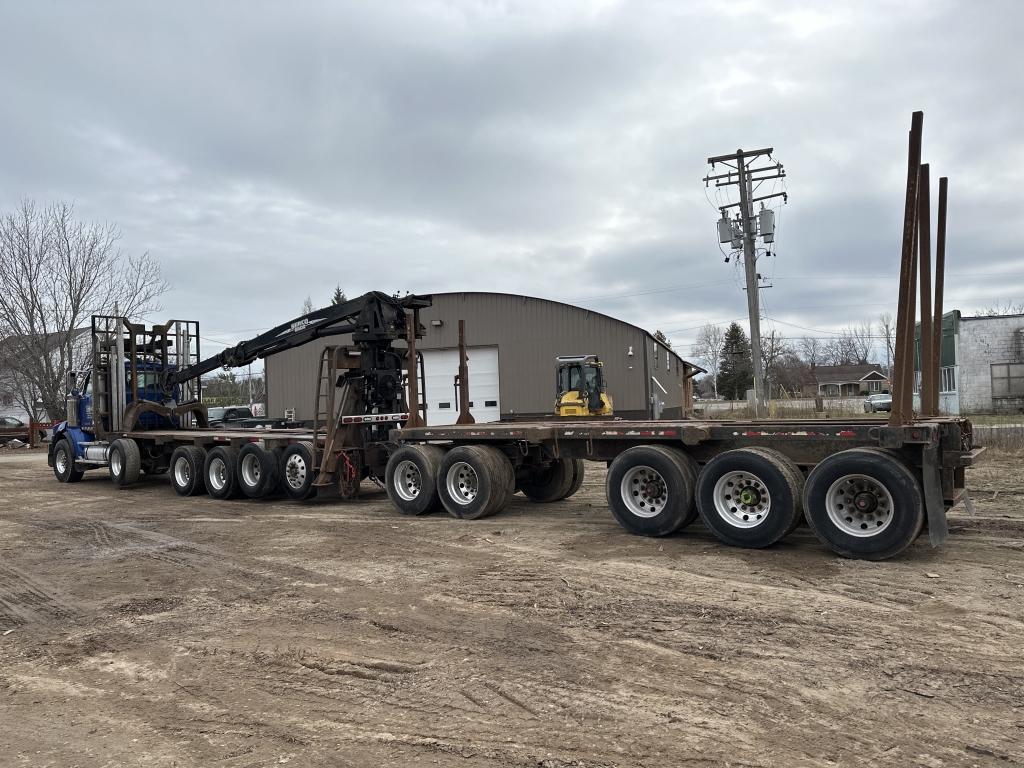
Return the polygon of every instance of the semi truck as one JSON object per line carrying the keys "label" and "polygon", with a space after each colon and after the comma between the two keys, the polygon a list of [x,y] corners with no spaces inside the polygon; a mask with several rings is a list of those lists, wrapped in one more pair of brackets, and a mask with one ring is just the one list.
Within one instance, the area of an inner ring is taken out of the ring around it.
{"label": "semi truck", "polygon": [[[415,343],[425,332],[417,314],[430,303],[430,296],[393,297],[374,291],[352,301],[308,314],[208,358],[201,358],[198,322],[179,321],[148,327],[120,317],[94,316],[92,323],[93,365],[78,374],[68,397],[68,419],[55,427],[48,460],[58,481],[74,484],[90,471],[104,470],[117,488],[129,488],[143,475],[169,475],[170,486],[182,497],[205,493],[215,498],[285,496],[301,502],[330,486],[344,499],[355,495],[363,479],[380,483],[400,513],[416,515],[443,509],[458,519],[479,519],[502,511],[516,492],[537,503],[557,502],[574,494],[583,483],[586,461],[607,463],[606,490],[610,510],[623,529],[638,535],[663,536],[681,531],[699,518],[716,537],[730,545],[759,548],[778,543],[805,520],[825,545],[842,556],[881,560],[901,553],[926,529],[936,545],[946,537],[946,511],[965,496],[965,471],[979,456],[968,419],[934,416],[895,426],[881,419],[781,421],[627,421],[611,418],[554,418],[548,422],[423,426],[423,364]],[[351,334],[352,344],[324,347],[315,389],[316,417],[310,428],[258,429],[210,428],[202,397],[200,377],[222,366],[246,366],[255,359],[335,334]]]}

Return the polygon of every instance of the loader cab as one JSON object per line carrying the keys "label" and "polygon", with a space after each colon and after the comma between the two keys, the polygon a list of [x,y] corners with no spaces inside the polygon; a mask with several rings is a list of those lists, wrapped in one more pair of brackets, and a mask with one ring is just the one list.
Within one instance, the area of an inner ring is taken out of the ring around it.
{"label": "loader cab", "polygon": [[611,397],[607,394],[603,370],[603,364],[596,355],[578,355],[556,357],[556,414],[561,417],[598,416],[612,415],[613,411]]}

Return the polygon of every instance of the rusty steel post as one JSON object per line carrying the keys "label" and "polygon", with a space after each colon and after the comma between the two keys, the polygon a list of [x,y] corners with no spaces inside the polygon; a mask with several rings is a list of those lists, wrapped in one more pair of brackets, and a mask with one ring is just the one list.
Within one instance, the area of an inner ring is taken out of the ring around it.
{"label": "rusty steel post", "polygon": [[[893,367],[892,406],[889,423],[892,427],[904,424],[912,416],[912,409],[905,407],[904,389],[909,389],[912,393],[913,295],[914,258],[917,211],[917,190],[920,160],[923,122],[923,112],[915,111],[912,116],[912,124],[909,136],[908,167],[901,255],[901,263],[894,363]],[[905,374],[906,340],[910,335],[911,373],[909,383]],[[906,317],[910,307],[910,319]]]}
{"label": "rusty steel post", "polygon": [[458,323],[459,337],[459,367],[458,382],[459,414],[456,424],[475,424],[475,419],[470,412],[469,403],[468,357],[465,336],[465,322],[461,318]]}
{"label": "rusty steel post", "polygon": [[941,177],[939,181],[938,204],[938,214],[936,238],[935,288],[933,331],[933,368],[936,382],[933,407],[935,415],[939,413],[939,397],[941,381],[942,322],[943,308],[946,232],[947,197],[948,183],[948,177]]}
{"label": "rusty steel post", "polygon": [[919,355],[921,375],[920,394],[920,412],[922,416],[935,416],[932,403],[938,399],[932,396],[935,385],[935,373],[933,369],[931,257],[930,202],[930,166],[926,163],[921,165],[918,197],[919,237],[920,283],[920,336]]}
{"label": "rusty steel post", "polygon": [[406,324],[407,360],[406,362],[408,390],[408,401],[407,405],[409,416],[406,426],[410,428],[425,426],[424,420],[421,414],[419,398],[419,385],[416,342],[416,334],[418,322],[417,313],[406,311]]}

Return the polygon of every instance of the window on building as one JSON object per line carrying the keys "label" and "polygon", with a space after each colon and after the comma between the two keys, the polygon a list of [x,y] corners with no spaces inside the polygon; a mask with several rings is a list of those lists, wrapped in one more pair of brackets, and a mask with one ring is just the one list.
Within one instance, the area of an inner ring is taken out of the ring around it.
{"label": "window on building", "polygon": [[940,368],[940,392],[956,392],[956,383],[955,366],[948,366]]}
{"label": "window on building", "polygon": [[1024,363],[999,363],[991,365],[992,396],[996,398],[1005,397],[1024,397]]}
{"label": "window on building", "polygon": [[882,381],[878,380],[868,380],[868,391],[872,393],[881,392],[882,388]]}
{"label": "window on building", "polygon": [[451,403],[449,402],[439,402],[438,407],[440,409],[450,409],[451,407]]}

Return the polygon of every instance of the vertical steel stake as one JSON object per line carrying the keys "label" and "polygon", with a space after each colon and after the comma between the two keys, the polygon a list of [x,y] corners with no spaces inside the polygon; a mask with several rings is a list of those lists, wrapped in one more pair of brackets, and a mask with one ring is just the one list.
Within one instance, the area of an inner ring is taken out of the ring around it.
{"label": "vertical steel stake", "polygon": [[455,424],[475,424],[475,419],[470,412],[469,402],[468,357],[465,336],[465,320],[459,319],[459,371],[458,378],[459,416]]}
{"label": "vertical steel stake", "polygon": [[405,312],[406,322],[407,362],[406,360],[408,391],[408,400],[407,407],[410,416],[405,426],[411,428],[424,426],[423,419],[420,412],[418,367],[417,362],[416,335],[418,322],[417,313],[409,311]]}
{"label": "vertical steel stake", "polygon": [[933,403],[938,398],[933,396],[933,390],[935,386],[935,373],[933,365],[933,343],[931,265],[930,194],[930,166],[926,163],[921,165],[918,196],[920,276],[920,292],[921,312],[919,356],[921,373],[920,396],[920,412],[922,416],[934,416]]}
{"label": "vertical steel stake", "polygon": [[934,413],[938,413],[941,378],[942,325],[945,259],[947,203],[948,178],[942,176],[939,180],[938,207],[938,215],[936,239],[935,284],[934,319],[933,324],[933,362],[936,386],[935,390]]}
{"label": "vertical steel stake", "polygon": [[[917,190],[920,160],[923,122],[923,112],[915,111],[912,116],[912,125],[909,136],[908,167],[901,255],[901,262],[894,364],[893,368],[892,407],[889,424],[895,426],[904,424],[911,416],[911,409],[905,406],[904,389],[912,391],[913,307],[913,289],[915,236],[917,205]],[[906,342],[909,333],[911,342],[910,347],[911,363],[909,381],[905,373],[904,359],[907,355]],[[911,316],[908,321],[908,308]]]}

